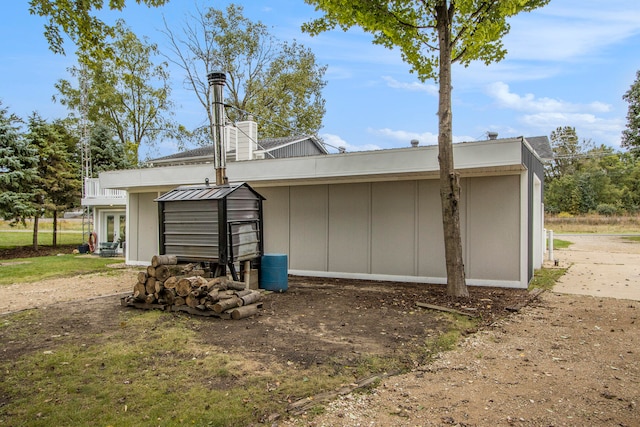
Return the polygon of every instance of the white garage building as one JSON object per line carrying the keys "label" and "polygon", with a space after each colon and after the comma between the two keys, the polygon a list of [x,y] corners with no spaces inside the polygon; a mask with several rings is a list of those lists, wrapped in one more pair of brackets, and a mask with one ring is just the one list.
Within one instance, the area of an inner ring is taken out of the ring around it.
{"label": "white garage building", "polygon": [[[397,149],[349,153],[314,155],[228,162],[227,175],[231,182],[245,182],[266,198],[263,207],[265,253],[288,253],[289,274],[332,277],[432,283],[446,283],[446,274],[438,176],[438,146],[420,146]],[[461,173],[461,224],[467,283],[471,285],[526,288],[536,268],[541,267],[544,248],[543,217],[543,159],[550,151],[547,137],[525,138],[519,137],[454,144],[455,167]],[[109,172],[100,174],[100,186],[105,189],[126,190],[126,262],[135,265],[147,265],[159,249],[159,218],[156,198],[177,186],[215,182],[215,172],[211,154],[169,157],[149,168]],[[297,139],[298,148],[318,142],[310,139]]]}

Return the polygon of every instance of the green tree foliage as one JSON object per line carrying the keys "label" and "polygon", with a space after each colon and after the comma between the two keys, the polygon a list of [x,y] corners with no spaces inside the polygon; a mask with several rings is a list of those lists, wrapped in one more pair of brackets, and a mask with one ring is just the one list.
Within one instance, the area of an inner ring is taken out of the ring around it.
{"label": "green tree foliage", "polygon": [[137,165],[139,158],[139,146],[145,142],[151,146],[160,138],[164,136],[172,138],[179,134],[179,129],[169,118],[172,114],[173,105],[169,98],[170,94],[168,63],[162,62],[156,65],[152,58],[158,54],[156,45],[140,39],[124,25],[123,21],[119,21],[115,27],[115,39],[108,45],[113,49],[114,57],[99,59],[81,58],[81,65],[70,69],[71,74],[79,80],[80,84],[76,87],[66,80],[60,80],[56,85],[61,103],[80,113],[85,112],[90,123],[102,123],[108,126],[115,134],[127,153],[129,164]]}
{"label": "green tree foliage", "polygon": [[502,59],[507,53],[500,39],[509,31],[508,18],[521,12],[527,12],[547,4],[549,0],[354,0],[346,2],[342,0],[304,0],[325,15],[304,25],[303,29],[313,35],[339,27],[346,30],[357,25],[373,36],[373,42],[389,48],[398,48],[404,61],[409,64],[420,80],[436,79],[439,84],[439,138],[440,184],[447,274],[448,294],[456,296],[469,296],[465,280],[459,217],[460,195],[459,175],[453,168],[451,89],[451,64],[458,63],[466,66],[477,60],[488,64]]}
{"label": "green tree foliage", "polygon": [[597,146],[588,140],[580,141],[574,127],[562,127],[555,130],[550,137],[556,158],[546,167],[545,208],[548,213],[566,212],[576,215],[595,213],[606,215],[625,213],[636,213],[640,206],[640,159],[628,153],[618,153],[612,147]]}
{"label": "green tree foliage", "polygon": [[589,141],[584,141],[580,142],[574,127],[566,126],[564,127],[559,127],[551,133],[550,141],[553,152],[553,159],[546,167],[545,174],[548,180],[575,173],[577,172],[587,151],[594,145]]}
{"label": "green tree foliage", "polygon": [[636,79],[627,92],[623,95],[623,99],[629,103],[627,118],[627,128],[622,133],[622,146],[630,149],[635,147],[637,151],[640,147],[640,70],[636,74]]}
{"label": "green tree foliage", "polygon": [[37,150],[30,145],[21,135],[17,126],[18,118],[10,114],[0,103],[0,216],[14,225],[21,224],[26,225],[26,219],[33,217],[36,213],[36,208],[32,202],[35,195],[34,189],[37,179],[37,171],[36,166],[38,162]]}
{"label": "green tree foliage", "polygon": [[93,127],[89,138],[89,142],[92,170],[92,176],[97,177],[100,172],[125,169],[133,167],[127,160],[124,146],[116,139],[114,134],[109,127],[99,122]]}
{"label": "green tree foliage", "polygon": [[[43,17],[49,20],[45,25],[44,34],[52,51],[59,54],[64,54],[64,33],[78,47],[79,51],[91,57],[98,58],[111,53],[105,43],[107,38],[114,35],[114,29],[95,16],[95,13],[106,6],[110,9],[120,11],[126,6],[126,0],[109,0],[108,3],[104,0],[29,0],[29,10],[31,14]],[[136,3],[154,7],[164,5],[169,0],[135,0]]]}
{"label": "green tree foliage", "polygon": [[37,209],[34,219],[33,245],[36,250],[38,246],[38,228],[40,216],[48,212],[53,215],[53,246],[57,245],[57,221],[58,213],[75,206],[79,203],[81,186],[79,164],[75,162],[78,142],[64,122],[58,121],[49,124],[35,112],[28,120],[28,131],[26,138],[32,146],[38,150],[37,179],[36,189],[32,200]]}
{"label": "green tree foliage", "polygon": [[195,94],[208,116],[209,125],[200,136],[202,143],[210,143],[209,133],[213,120],[209,106],[210,95],[207,76],[210,72],[223,71],[227,75],[225,103],[234,107],[226,110],[231,121],[246,120],[251,113],[259,124],[260,134],[267,137],[290,136],[292,128],[301,134],[315,133],[320,129],[325,111],[325,103],[321,92],[326,83],[323,79],[327,66],[319,66],[313,53],[298,42],[282,43],[274,38],[263,23],[252,21],[245,17],[241,6],[230,4],[224,11],[210,8],[204,12],[199,10],[186,22],[181,35],[174,32],[166,23],[164,32],[171,44],[170,60],[185,71],[187,85]]}

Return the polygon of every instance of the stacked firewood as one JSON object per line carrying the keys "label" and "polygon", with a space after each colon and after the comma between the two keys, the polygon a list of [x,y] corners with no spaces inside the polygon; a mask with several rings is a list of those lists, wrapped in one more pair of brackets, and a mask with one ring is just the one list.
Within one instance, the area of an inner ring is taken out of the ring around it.
{"label": "stacked firewood", "polygon": [[257,290],[247,289],[245,282],[236,282],[224,277],[208,278],[204,277],[207,273],[196,264],[177,264],[176,256],[166,255],[157,255],[152,258],[152,262],[145,272],[138,272],[137,282],[134,286],[132,295],[123,299],[123,305],[133,306],[141,308],[159,308],[174,311],[184,311],[195,314],[241,319],[256,314],[261,306],[262,293]]}

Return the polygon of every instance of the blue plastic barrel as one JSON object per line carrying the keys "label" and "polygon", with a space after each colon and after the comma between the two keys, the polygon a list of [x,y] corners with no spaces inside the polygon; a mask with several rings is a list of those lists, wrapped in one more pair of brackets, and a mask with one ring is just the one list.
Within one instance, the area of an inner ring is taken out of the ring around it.
{"label": "blue plastic barrel", "polygon": [[259,280],[259,287],[266,290],[280,292],[285,292],[288,288],[288,259],[286,254],[266,254],[261,257],[261,262]]}

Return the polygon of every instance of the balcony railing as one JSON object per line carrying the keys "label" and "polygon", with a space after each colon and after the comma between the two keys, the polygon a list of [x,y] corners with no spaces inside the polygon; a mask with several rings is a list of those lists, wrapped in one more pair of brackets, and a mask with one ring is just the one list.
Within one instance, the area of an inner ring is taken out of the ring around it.
{"label": "balcony railing", "polygon": [[99,179],[95,178],[85,178],[84,194],[83,198],[88,199],[120,199],[124,200],[126,197],[126,191],[123,190],[107,189],[100,188]]}

